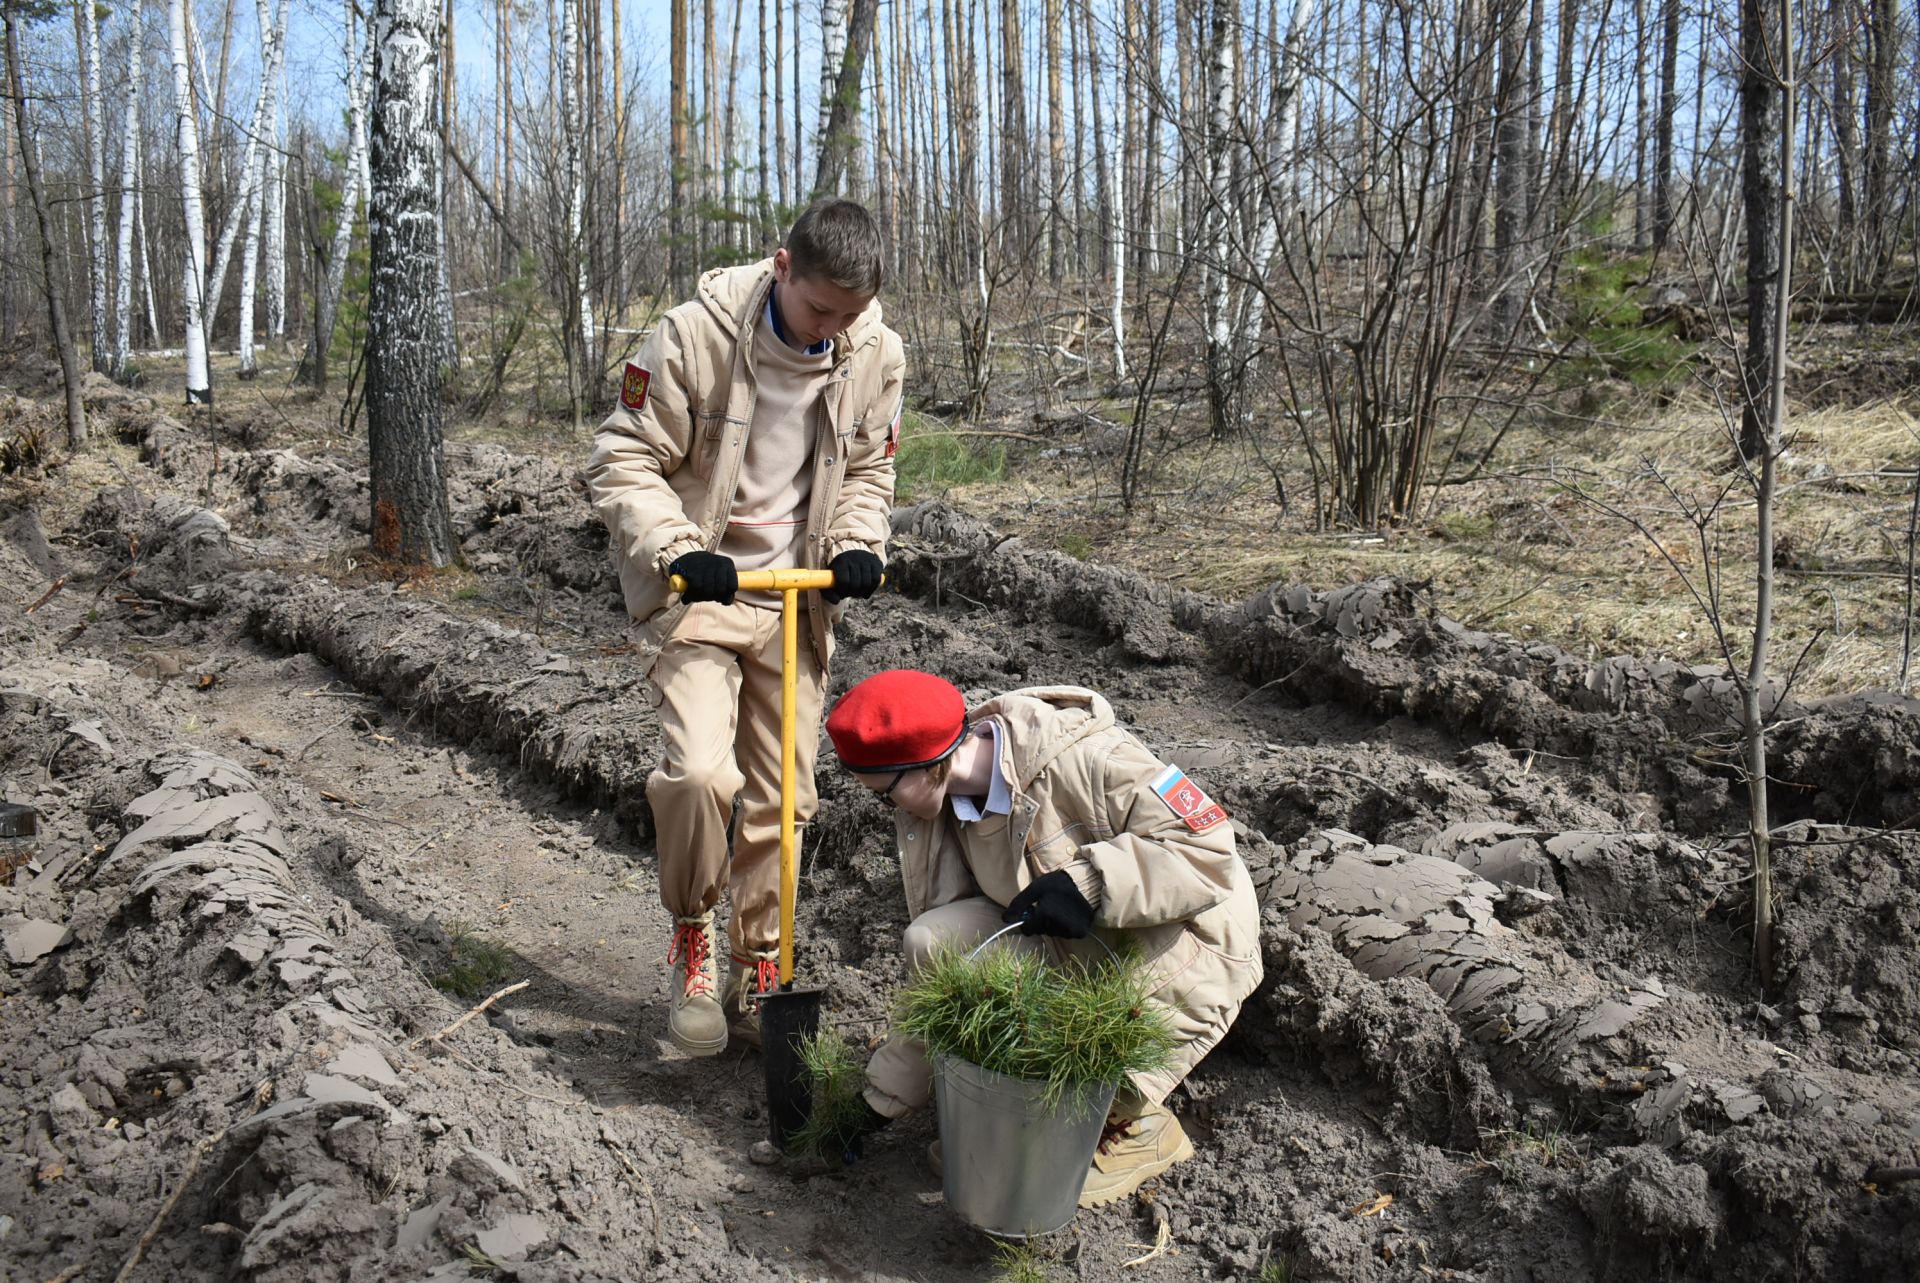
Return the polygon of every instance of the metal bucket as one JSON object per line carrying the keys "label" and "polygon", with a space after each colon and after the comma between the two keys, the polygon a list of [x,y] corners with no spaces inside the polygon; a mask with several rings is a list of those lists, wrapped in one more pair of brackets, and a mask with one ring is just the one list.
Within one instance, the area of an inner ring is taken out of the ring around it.
{"label": "metal bucket", "polygon": [[944,1054],[935,1058],[935,1094],[945,1200],[964,1220],[997,1237],[1021,1239],[1052,1233],[1066,1226],[1072,1219],[1116,1089],[1110,1087],[1073,1098],[1049,1111],[1041,1103],[1044,1084],[1003,1075]]}

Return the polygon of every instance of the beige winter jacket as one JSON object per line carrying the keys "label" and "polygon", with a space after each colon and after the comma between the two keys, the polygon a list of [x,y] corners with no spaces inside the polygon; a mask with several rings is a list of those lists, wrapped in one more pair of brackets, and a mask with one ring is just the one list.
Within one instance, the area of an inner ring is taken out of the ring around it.
{"label": "beige winter jacket", "polygon": [[[753,327],[762,321],[774,278],[771,261],[710,271],[700,280],[695,298],[669,311],[643,346],[634,364],[646,372],[644,400],[637,413],[622,400],[600,427],[587,469],[592,503],[606,525],[629,616],[643,624],[643,639],[655,645],[670,635],[684,612],[666,585],[666,567],[685,552],[716,549],[725,531],[754,410]],[[892,445],[903,398],[904,357],[900,339],[884,324],[877,299],[833,345],[833,371],[824,394],[805,544],[807,568],[824,568],[839,552],[860,547],[883,557],[894,486]],[[840,613],[809,593],[808,602],[814,650],[823,668],[831,657],[833,623]]]}
{"label": "beige winter jacket", "polygon": [[[1005,905],[1036,877],[1064,868],[1095,908],[1095,932],[1116,948],[1131,943],[1150,962],[1156,1000],[1167,1005],[1184,1044],[1168,1073],[1142,1086],[1159,1100],[1216,1044],[1262,978],[1256,893],[1223,812],[1197,832],[1153,786],[1169,768],[1116,723],[1107,700],[1089,689],[1060,687],[1014,691],[991,700],[969,713],[969,723],[997,722],[1001,772],[1012,789],[1012,812],[962,824],[947,807],[931,822],[897,812],[896,839],[910,916],[978,894]],[[1097,943],[1063,942],[1077,956],[1104,957]]]}

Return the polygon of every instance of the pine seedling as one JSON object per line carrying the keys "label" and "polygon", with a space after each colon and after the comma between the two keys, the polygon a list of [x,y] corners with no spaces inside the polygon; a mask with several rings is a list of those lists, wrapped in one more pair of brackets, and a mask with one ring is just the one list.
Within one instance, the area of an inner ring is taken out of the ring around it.
{"label": "pine seedling", "polygon": [[790,1154],[838,1162],[857,1133],[863,1117],[865,1070],[860,1057],[837,1028],[829,1025],[804,1038],[797,1048],[810,1085],[810,1108],[805,1124],[789,1138],[788,1147]]}
{"label": "pine seedling", "polygon": [[1171,1058],[1175,1039],[1164,1008],[1148,1003],[1149,983],[1144,964],[1132,953],[1088,968],[1076,961],[1052,967],[1034,953],[996,949],[974,959],[956,948],[931,956],[903,993],[896,1019],[899,1029],[921,1041],[931,1053],[949,1055],[997,1073],[1043,1085],[1042,1104],[1050,1110],[1121,1083],[1128,1074],[1163,1068]]}

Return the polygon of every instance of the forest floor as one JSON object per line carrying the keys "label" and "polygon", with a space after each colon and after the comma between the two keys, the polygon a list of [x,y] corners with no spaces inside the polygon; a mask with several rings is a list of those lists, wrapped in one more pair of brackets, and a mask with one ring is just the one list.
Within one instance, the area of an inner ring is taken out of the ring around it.
{"label": "forest floor", "polygon": [[[262,379],[196,422],[94,383],[95,450],[0,480],[0,800],[37,810],[38,837],[0,840],[21,865],[0,894],[8,967],[0,984],[0,1257],[7,1279],[995,1279],[1381,1279],[1910,1278],[1919,1273],[1920,971],[1920,704],[1890,692],[1900,632],[1894,579],[1851,577],[1821,596],[1849,642],[1780,702],[1780,982],[1763,994],[1748,970],[1750,924],[1725,689],[1662,653],[1694,659],[1630,526],[1597,549],[1587,501],[1510,480],[1459,487],[1432,521],[1379,544],[1276,528],[1244,461],[1177,439],[1152,487],[1169,500],[1123,527],[1098,422],[1012,426],[1011,451],[941,504],[930,467],[896,520],[895,587],[847,615],[831,691],[902,663],[943,673],[975,698],[1022,685],[1096,687],[1154,750],[1202,780],[1233,816],[1263,896],[1266,984],[1174,1101],[1201,1157],[1014,1260],[951,1214],[923,1160],[931,1119],[889,1129],[856,1165],[820,1174],[750,1163],[765,1124],[758,1058],[685,1059],[664,1039],[666,937],[642,784],[658,747],[599,530],[576,479],[585,443],[536,431],[456,427],[447,450],[463,571],[397,580],[366,565],[366,451],[316,406]],[[830,771],[807,839],[798,930],[801,974],[829,988],[829,1017],[859,1038],[879,1033],[895,983],[905,910],[883,808]],[[1790,513],[1827,567],[1905,574],[1878,536],[1911,480],[1883,475],[1839,421],[1808,437],[1801,498],[1853,514]],[[1367,921],[1423,941],[1472,934],[1474,957],[1510,968],[1495,1021],[1458,967],[1388,975],[1325,884],[1359,852]],[[1681,418],[1642,436],[1675,471],[1712,462]],[[46,387],[16,379],[0,439],[55,416]],[[1413,871],[1466,878],[1443,905],[1407,908]],[[1630,454],[1593,428],[1560,444],[1601,462]],[[1910,406],[1871,411],[1888,443],[1913,430]],[[488,992],[528,984],[457,1025]]]}

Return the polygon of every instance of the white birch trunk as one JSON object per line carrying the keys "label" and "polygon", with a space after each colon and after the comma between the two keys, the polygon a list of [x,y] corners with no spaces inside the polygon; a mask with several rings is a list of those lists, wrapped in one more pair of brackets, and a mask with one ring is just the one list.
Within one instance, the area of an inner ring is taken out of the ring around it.
{"label": "white birch trunk", "polygon": [[373,185],[369,193],[370,272],[365,374],[372,554],[400,564],[448,565],[459,555],[449,519],[442,435],[443,350],[449,325],[441,313],[438,221],[442,144],[434,129],[440,52],[437,0],[377,0],[372,38],[378,46],[371,135]]}
{"label": "white birch trunk", "polygon": [[584,241],[584,172],[582,106],[577,88],[580,14],[578,0],[567,0],[562,17],[562,61],[561,76],[563,149],[566,169],[566,205],[567,243],[577,301],[579,366],[574,401],[576,418],[595,378],[595,331],[588,265]]}
{"label": "white birch trunk", "polygon": [[125,377],[131,344],[133,263],[139,123],[139,110],[144,50],[141,0],[132,0],[128,33],[127,83],[123,131],[123,153],[120,184],[121,200],[116,245],[114,322],[108,370],[111,378]]}
{"label": "white birch trunk", "polygon": [[1205,354],[1211,433],[1218,440],[1231,430],[1234,378],[1232,368],[1233,317],[1229,304],[1229,276],[1227,262],[1231,233],[1230,223],[1232,110],[1235,75],[1237,0],[1213,0],[1206,134],[1209,157],[1208,188],[1203,255]]}
{"label": "white birch trunk", "polygon": [[264,70],[247,137],[240,193],[223,229],[208,282],[205,310],[205,330],[210,337],[215,327],[233,248],[244,221],[248,220],[258,207],[267,148],[267,131],[277,93],[288,9],[286,0],[280,0],[274,17],[269,21],[264,0],[256,0],[260,29],[263,33],[262,61]]}
{"label": "white birch trunk", "polygon": [[324,366],[318,360],[331,339],[342,293],[359,203],[369,191],[366,104],[375,46],[370,38],[356,51],[357,8],[348,0],[344,42],[347,79],[349,151],[344,170],[340,206],[320,301],[304,367],[317,383]]}
{"label": "white birch trunk", "polygon": [[90,236],[89,275],[90,320],[90,361],[93,369],[106,374],[113,370],[109,336],[107,230],[105,181],[106,163],[105,107],[102,90],[99,10],[92,0],[77,0],[83,19],[85,71],[84,126],[90,185],[87,201]]}
{"label": "white birch trunk", "polygon": [[189,404],[212,402],[203,316],[203,294],[206,242],[204,213],[199,182],[200,162],[198,129],[187,43],[187,0],[170,0],[169,19],[186,242],[182,292],[185,315],[186,397]]}
{"label": "white birch trunk", "polygon": [[[144,210],[144,183],[134,187],[135,226],[139,239],[139,273],[142,283],[149,328],[147,334],[150,343],[158,347],[162,331],[158,323],[153,284],[151,253],[151,236],[146,222]],[[138,157],[138,148],[136,144],[136,164]]]}
{"label": "white birch trunk", "polygon": [[[1299,206],[1298,116],[1303,62],[1300,52],[1306,25],[1314,8],[1314,0],[1294,0],[1293,14],[1280,53],[1279,81],[1272,87],[1272,132],[1266,167],[1265,207],[1252,249],[1248,282],[1263,282],[1279,245],[1284,226]],[[1238,347],[1242,380],[1252,373],[1266,310],[1261,292],[1253,283],[1244,287],[1239,306]]]}
{"label": "white birch trunk", "polygon": [[266,194],[264,289],[269,345],[277,350],[283,345],[286,325],[286,221],[285,217],[287,153],[284,145],[285,87],[285,69],[283,60],[281,89],[276,101],[273,141]]}
{"label": "white birch trunk", "polygon": [[1115,113],[1113,128],[1112,160],[1106,167],[1110,221],[1112,284],[1110,299],[1110,326],[1112,334],[1112,355],[1115,384],[1123,383],[1130,377],[1125,351],[1126,324],[1125,319],[1126,270],[1125,214],[1126,206],[1123,188],[1123,166],[1118,159],[1124,154],[1125,144],[1122,113]]}
{"label": "white birch trunk", "polygon": [[849,13],[849,0],[822,0],[822,51],[817,134],[821,146],[825,148],[833,100],[837,92],[839,76],[846,48]]}

